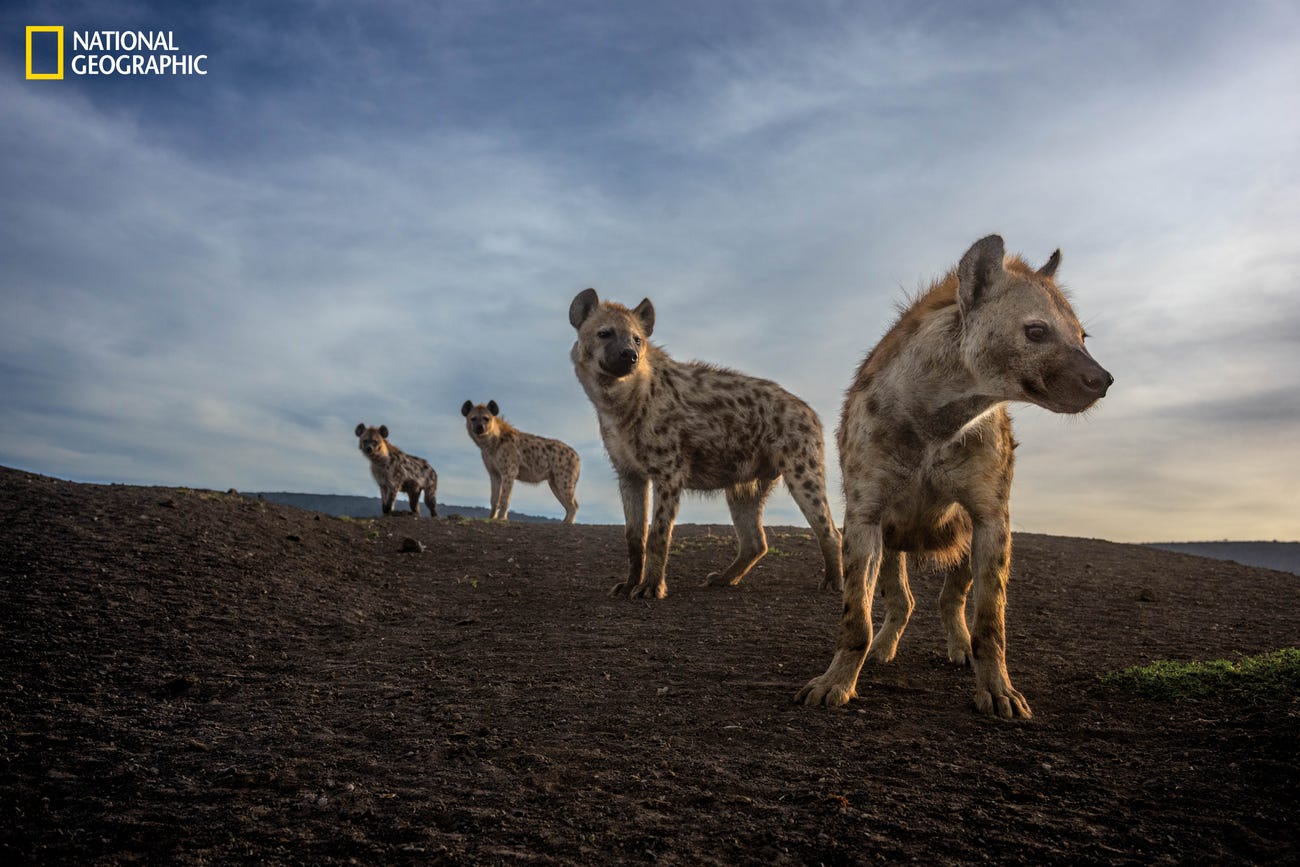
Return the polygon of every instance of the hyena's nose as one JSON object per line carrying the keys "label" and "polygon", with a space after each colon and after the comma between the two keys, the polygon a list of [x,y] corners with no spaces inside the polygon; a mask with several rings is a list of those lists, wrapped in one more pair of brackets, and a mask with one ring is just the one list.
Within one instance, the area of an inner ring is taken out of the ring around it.
{"label": "hyena's nose", "polygon": [[621,350],[620,355],[621,359],[633,364],[639,359],[639,352],[634,348],[628,347]]}
{"label": "hyena's nose", "polygon": [[1095,369],[1084,372],[1082,378],[1085,388],[1099,397],[1105,396],[1109,387],[1115,380],[1108,371],[1096,365]]}

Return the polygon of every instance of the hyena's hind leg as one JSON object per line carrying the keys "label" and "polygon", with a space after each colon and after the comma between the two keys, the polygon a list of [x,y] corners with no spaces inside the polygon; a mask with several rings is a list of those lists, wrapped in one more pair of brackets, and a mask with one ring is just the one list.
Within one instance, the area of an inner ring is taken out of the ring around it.
{"label": "hyena's hind leg", "polygon": [[549,487],[559,503],[565,508],[566,512],[563,522],[569,524],[574,523],[578,507],[576,496],[576,479],[563,478],[558,480],[553,477],[548,479]]}
{"label": "hyena's hind leg", "polygon": [[971,640],[965,613],[967,598],[973,582],[973,575],[969,558],[964,556],[960,563],[946,569],[945,581],[939,599],[939,612],[947,639],[948,661],[969,668],[974,664]]}
{"label": "hyena's hind leg", "polygon": [[437,479],[435,475],[427,484],[424,489],[425,504],[430,512],[431,517],[436,518],[437,516],[436,490],[437,486]]}
{"label": "hyena's hind leg", "polygon": [[894,658],[899,641],[915,607],[914,598],[910,590],[907,573],[906,557],[904,553],[885,548],[879,575],[879,584],[885,607],[885,619],[870,646],[867,659],[876,663],[888,663]]}
{"label": "hyena's hind leg", "polygon": [[826,493],[824,469],[820,466],[797,463],[785,471],[786,485],[817,538],[823,556],[825,567],[824,577],[820,585],[820,589],[842,590],[844,581],[841,548],[842,538],[834,523]]}
{"label": "hyena's hind leg", "polygon": [[421,489],[414,484],[406,491],[408,499],[410,510],[417,518],[420,513],[419,501],[421,493]]}
{"label": "hyena's hind leg", "polygon": [[738,584],[767,552],[768,547],[762,522],[763,506],[777,480],[773,477],[733,486],[726,489],[725,494],[730,510],[738,542],[737,554],[733,562],[721,572],[712,572],[705,579],[705,586],[726,586]]}

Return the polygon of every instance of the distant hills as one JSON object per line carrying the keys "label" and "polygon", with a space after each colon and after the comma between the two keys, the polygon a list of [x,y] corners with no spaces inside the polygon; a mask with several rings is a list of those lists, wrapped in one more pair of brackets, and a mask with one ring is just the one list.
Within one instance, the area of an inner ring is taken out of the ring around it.
{"label": "distant hills", "polygon": [[1245,565],[1267,568],[1300,575],[1300,542],[1278,542],[1274,541],[1236,542],[1212,542],[1150,543],[1148,547],[1222,560],[1232,561]]}
{"label": "distant hills", "polygon": [[[1262,567],[1300,575],[1300,542],[1226,542],[1210,542],[1150,543],[1146,547],[1222,560],[1233,561],[1244,565]],[[337,517],[372,518],[382,516],[381,500],[377,497],[281,492],[255,492],[244,495]],[[489,512],[488,508],[438,503],[439,516],[459,515],[468,518],[487,519]],[[559,523],[559,519],[531,515],[510,511],[510,520],[527,523]],[[408,502],[404,494],[398,498],[395,508],[399,513],[408,511]],[[421,505],[421,515],[428,515],[427,508]]]}
{"label": "distant hills", "polygon": [[[244,495],[253,498],[318,512],[337,517],[370,518],[382,516],[382,501],[376,497],[280,492],[252,492]],[[490,513],[488,508],[451,505],[439,502],[438,509],[440,517],[455,515],[471,518],[487,519]],[[548,518],[520,513],[512,510],[509,514],[510,520],[526,523],[559,523],[559,519]],[[408,498],[402,493],[395,504],[395,512],[409,512]],[[421,500],[421,515],[429,515],[427,508]]]}

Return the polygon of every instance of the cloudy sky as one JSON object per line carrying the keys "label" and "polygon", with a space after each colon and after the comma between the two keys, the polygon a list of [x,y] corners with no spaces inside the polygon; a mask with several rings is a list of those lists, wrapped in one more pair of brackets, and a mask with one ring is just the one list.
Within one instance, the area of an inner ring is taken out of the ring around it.
{"label": "cloudy sky", "polygon": [[[0,464],[81,481],[373,494],[352,430],[359,421],[388,424],[394,442],[436,464],[442,501],[486,505],[487,479],[458,412],[462,401],[495,399],[518,427],[570,441],[584,457],[580,521],[622,520],[592,411],[568,364],[570,298],[586,286],[631,304],[649,295],[658,309],[656,340],[678,358],[700,358],[780,381],[834,425],[855,366],[892,320],[894,300],[943,273],[975,239],[995,230],[1034,263],[1063,248],[1062,271],[1097,357],[1117,378],[1110,397],[1085,418],[1062,418],[1028,406],[1015,409],[1020,446],[1012,518],[1018,530],[1121,540],[1300,539],[1300,6],[1290,2],[644,2],[147,3],[6,3],[0,41]],[[173,30],[179,52],[207,54],[207,76],[24,80],[24,26],[52,24],[72,30]],[[561,515],[545,488],[518,487],[514,508]],[[686,502],[682,521],[727,521],[719,499]],[[802,523],[782,491],[769,505],[769,523]]]}

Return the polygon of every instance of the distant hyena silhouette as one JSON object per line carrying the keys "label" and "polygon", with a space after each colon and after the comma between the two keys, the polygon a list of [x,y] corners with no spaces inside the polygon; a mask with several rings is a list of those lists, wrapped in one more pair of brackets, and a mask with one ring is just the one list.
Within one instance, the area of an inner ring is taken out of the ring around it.
{"label": "distant hyena silhouette", "polygon": [[[987,715],[1031,717],[1029,703],[1011,684],[1005,661],[1005,605],[1011,553],[1009,503],[1015,448],[1006,402],[1025,401],[1059,413],[1081,413],[1105,395],[1114,379],[1088,354],[1079,320],[1053,279],[1061,260],[1059,250],[1037,271],[1017,257],[1006,257],[1002,238],[990,235],[971,246],[955,269],[915,300],[860,366],[844,404],[838,436],[846,499],[843,551],[845,566],[844,604],[834,658],[825,673],[811,680],[795,698],[807,704],[843,705],[856,694],[856,681],[866,658],[882,664],[891,661],[914,606],[905,568],[909,555],[947,567],[939,603],[950,662],[974,666],[977,708]],[[871,604],[878,576],[885,605],[885,619],[873,642]],[[974,634],[967,629],[964,606],[974,584]]]}
{"label": "distant hyena silhouette", "polygon": [[436,516],[436,498],[437,474],[426,460],[404,452],[387,441],[388,431],[387,426],[369,427],[362,423],[355,428],[355,434],[359,439],[359,449],[370,461],[372,476],[379,486],[384,515],[391,514],[399,491],[404,491],[408,495],[411,513],[419,516],[419,497],[422,491],[431,515]]}
{"label": "distant hyena silhouette", "polygon": [[467,399],[461,408],[470,438],[479,446],[491,486],[491,518],[507,520],[513,484],[516,480],[528,483],[548,482],[552,492],[566,511],[564,523],[573,523],[578,509],[576,490],[581,467],[579,455],[573,448],[556,439],[542,437],[518,430],[499,415],[499,407],[494,400],[476,405]]}
{"label": "distant hyena silhouette", "polygon": [[[817,536],[826,565],[822,587],[841,587],[840,537],[832,519],[825,492],[823,432],[819,418],[808,405],[773,382],[698,362],[677,362],[648,340],[655,325],[654,308],[646,298],[633,311],[617,303],[601,302],[592,288],[574,297],[569,318],[578,333],[571,354],[577,376],[596,409],[602,438],[618,476],[625,516],[629,563],[628,577],[610,592],[659,599],[666,594],[665,568],[680,497],[684,490],[724,490],[739,542],[735,560],[721,572],[707,575],[706,585],[736,585],[768,551],[762,520],[763,504],[781,477]],[[652,483],[655,497],[653,522],[647,514]]]}

